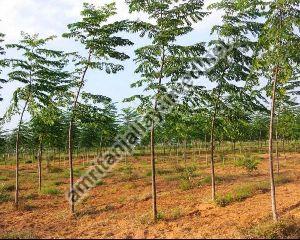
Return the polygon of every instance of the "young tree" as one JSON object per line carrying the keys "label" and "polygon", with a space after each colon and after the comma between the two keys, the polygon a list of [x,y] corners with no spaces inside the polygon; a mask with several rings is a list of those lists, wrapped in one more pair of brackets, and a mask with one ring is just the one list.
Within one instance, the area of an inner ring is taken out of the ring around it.
{"label": "young tree", "polygon": [[279,93],[285,94],[285,86],[288,84],[292,88],[297,86],[299,81],[299,61],[300,61],[298,52],[300,47],[300,37],[299,32],[294,29],[299,29],[300,25],[299,18],[300,20],[299,4],[299,0],[273,0],[275,1],[262,2],[260,15],[262,15],[264,19],[264,25],[259,38],[259,54],[257,58],[256,65],[257,69],[261,70],[261,75],[269,80],[267,93],[271,98],[271,106],[269,130],[269,164],[271,188],[271,197],[273,220],[277,222],[277,212],[275,188],[273,166],[273,144],[274,128],[276,105],[276,100]]}
{"label": "young tree", "polygon": [[110,98],[104,96],[87,93],[82,93],[81,97],[83,101],[78,103],[78,112],[77,110],[76,115],[78,130],[77,136],[78,142],[78,146],[88,148],[96,147],[100,146],[100,156],[102,152],[101,146],[106,145],[111,145],[117,133],[117,123],[116,108],[112,102]]}
{"label": "young tree", "polygon": [[213,26],[212,33],[216,33],[218,38],[208,44],[213,47],[215,55],[211,67],[207,70],[206,74],[209,80],[216,85],[210,91],[210,95],[208,98],[209,107],[211,114],[211,167],[212,189],[212,199],[215,200],[216,189],[215,184],[214,156],[215,142],[215,132],[218,116],[223,114],[226,115],[235,109],[230,107],[230,103],[234,102],[238,103],[242,103],[244,107],[249,106],[253,107],[254,95],[251,91],[252,86],[257,84],[257,79],[252,73],[253,54],[256,45],[255,38],[261,27],[262,26],[252,20],[255,9],[254,4],[258,1],[245,2],[234,0],[229,1],[223,0],[210,6],[211,9],[223,10],[225,13],[222,18],[223,20],[222,25]]}
{"label": "young tree", "polygon": [[63,134],[61,134],[64,130],[64,117],[61,110],[59,108],[59,104],[53,105],[51,104],[46,107],[41,109],[35,114],[34,114],[29,123],[29,126],[31,130],[33,137],[34,144],[38,146],[37,152],[38,168],[38,172],[39,192],[42,188],[42,168],[43,150],[46,143],[54,147],[54,142],[58,143],[58,144],[63,142],[59,140]]}
{"label": "young tree", "polygon": [[73,38],[84,46],[87,56],[79,56],[76,61],[76,75],[77,89],[74,95],[74,99],[71,108],[71,113],[69,127],[69,148],[70,182],[70,200],[71,212],[74,213],[73,168],[73,126],[75,113],[82,88],[83,88],[86,81],[86,75],[88,70],[91,69],[105,70],[108,74],[117,72],[123,70],[123,66],[115,63],[116,60],[123,61],[129,58],[129,56],[122,52],[118,51],[118,47],[134,45],[130,40],[115,35],[121,31],[126,31],[128,27],[128,21],[120,21],[112,23],[106,23],[113,16],[117,14],[115,3],[107,4],[101,8],[97,8],[93,5],[85,3],[81,12],[82,20],[68,25],[69,32],[63,34],[63,37],[69,38]]}
{"label": "young tree", "polygon": [[[203,44],[199,43],[188,46],[179,45],[176,41],[181,37],[193,31],[192,22],[199,22],[208,13],[202,12],[203,4],[203,0],[192,0],[180,2],[173,0],[155,0],[151,1],[145,0],[126,0],[129,5],[130,12],[137,12],[148,15],[149,22],[138,21],[133,24],[133,32],[139,32],[141,37],[147,36],[151,40],[151,44],[140,48],[135,51],[136,57],[135,61],[138,65],[135,72],[141,75],[141,79],[131,86],[136,87],[140,87],[144,85],[145,89],[148,94],[143,96],[136,96],[130,99],[138,98],[155,112],[157,112],[158,99],[167,93],[170,84],[182,79],[186,79],[197,78],[201,72],[199,69],[203,63],[202,56],[205,50]],[[152,123],[150,136],[151,152],[152,178],[152,194],[153,216],[155,221],[157,218],[156,192],[155,159],[155,124],[153,120]]]}
{"label": "young tree", "polygon": [[12,71],[8,73],[9,81],[21,82],[22,86],[17,88],[14,92],[12,102],[6,114],[8,118],[15,113],[19,113],[19,109],[22,102],[25,104],[21,108],[20,117],[16,134],[16,175],[15,204],[18,209],[19,202],[19,156],[20,136],[24,114],[27,110],[32,117],[41,109],[55,104],[56,98],[65,92],[66,88],[66,78],[70,75],[63,70],[67,62],[63,52],[45,48],[45,45],[50,41],[54,39],[54,36],[46,38],[40,38],[36,35],[31,36],[22,32],[22,39],[19,43],[6,45],[8,48],[12,48],[22,52],[22,57],[9,60],[12,70]]}

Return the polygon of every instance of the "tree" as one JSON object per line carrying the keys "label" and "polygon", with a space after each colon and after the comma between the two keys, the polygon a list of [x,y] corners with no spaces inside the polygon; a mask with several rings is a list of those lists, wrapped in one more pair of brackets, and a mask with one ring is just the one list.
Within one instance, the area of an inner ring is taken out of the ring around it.
{"label": "tree", "polygon": [[[51,105],[44,107],[34,114],[29,123],[29,127],[31,130],[33,136],[32,138],[35,145],[38,145],[37,155],[38,165],[38,173],[39,191],[41,191],[42,185],[42,164],[43,148],[47,142],[54,146],[54,142],[56,143],[60,143],[64,142],[59,140],[63,134],[61,134],[64,130],[64,117],[61,110],[59,109],[59,105]],[[48,168],[48,163],[47,166]]]}
{"label": "tree", "polygon": [[88,93],[82,93],[82,100],[84,101],[78,103],[78,112],[77,110],[76,115],[78,130],[77,136],[78,142],[78,146],[88,148],[96,147],[100,146],[100,156],[102,153],[102,147],[105,145],[111,145],[117,133],[117,119],[116,108],[111,99],[107,97],[101,95],[97,95]]}
{"label": "tree", "polygon": [[101,8],[97,8],[93,5],[85,3],[81,12],[82,20],[68,25],[69,32],[63,34],[63,37],[69,38],[73,38],[84,46],[86,51],[86,57],[77,55],[75,64],[76,68],[75,72],[76,74],[75,79],[77,83],[77,89],[74,95],[74,99],[71,108],[71,113],[69,125],[69,144],[68,148],[69,154],[70,176],[70,200],[71,212],[74,213],[74,209],[73,172],[73,158],[72,154],[73,150],[73,126],[75,113],[77,110],[77,106],[81,91],[86,81],[86,75],[88,70],[91,69],[105,70],[108,74],[117,72],[123,70],[123,66],[109,61],[110,60],[115,60],[124,61],[130,57],[124,53],[117,50],[120,47],[133,45],[133,43],[127,39],[115,35],[121,31],[126,31],[128,27],[128,21],[120,21],[112,23],[106,23],[113,16],[117,14],[115,3],[107,4]]}
{"label": "tree", "polygon": [[[167,93],[171,84],[180,80],[185,79],[197,78],[201,72],[199,69],[203,64],[203,60],[202,56],[205,51],[203,43],[198,43],[193,45],[187,46],[180,45],[176,43],[179,37],[183,36],[189,33],[193,30],[192,23],[199,21],[208,14],[202,11],[203,5],[203,0],[192,0],[180,2],[173,0],[155,0],[151,1],[143,0],[126,0],[129,6],[130,12],[137,12],[148,15],[149,22],[137,21],[133,24],[133,32],[140,33],[141,37],[147,36],[151,40],[151,44],[140,48],[135,51],[136,57],[135,61],[137,64],[136,73],[141,75],[141,79],[132,85],[134,87],[145,87],[146,94],[132,97],[130,101],[137,98],[141,100],[142,104],[157,113],[157,107],[159,99]],[[155,124],[152,120],[150,134],[151,154],[152,176],[152,197],[153,219],[157,220],[155,161]]]}
{"label": "tree", "polygon": [[252,92],[252,87],[257,83],[257,79],[252,72],[252,64],[254,56],[256,43],[255,39],[262,25],[252,21],[252,17],[256,10],[254,4],[258,1],[244,2],[233,0],[231,1],[223,0],[210,6],[211,9],[224,10],[223,20],[222,25],[217,25],[212,28],[212,33],[217,33],[217,39],[210,42],[209,44],[213,49],[214,54],[212,64],[206,72],[208,79],[216,85],[209,91],[208,104],[209,110],[211,114],[211,167],[212,189],[212,199],[215,200],[216,191],[215,182],[214,157],[216,123],[219,115],[226,115],[235,112],[235,108],[230,108],[232,102],[241,103],[244,107],[255,108],[255,100],[257,106],[261,105],[256,101],[256,96],[258,92]]}
{"label": "tree", "polygon": [[[2,33],[0,33],[0,56],[5,54],[4,46],[3,48],[1,45],[4,40],[5,39],[3,39],[5,35]],[[0,58],[0,75],[2,72],[2,67],[6,66],[5,65],[5,60]],[[0,77],[0,83],[5,83],[6,81]],[[2,101],[1,94],[0,96],[0,101]],[[0,84],[0,89],[2,88]]]}
{"label": "tree", "polygon": [[12,71],[8,73],[9,81],[21,82],[22,86],[17,88],[14,92],[12,102],[5,116],[8,118],[12,115],[19,112],[21,102],[25,102],[21,108],[20,117],[16,134],[16,175],[15,204],[18,209],[19,202],[19,157],[20,135],[24,114],[27,110],[31,116],[35,116],[39,110],[55,104],[56,100],[65,92],[67,83],[66,79],[68,78],[69,74],[63,70],[67,62],[63,52],[45,48],[45,45],[50,41],[54,39],[54,36],[46,38],[40,38],[36,35],[31,36],[22,32],[22,39],[19,43],[6,45],[8,48],[12,48],[22,52],[22,56],[19,58],[9,59]]}
{"label": "tree", "polygon": [[256,62],[256,67],[260,72],[262,76],[268,79],[267,93],[271,98],[271,106],[269,130],[269,165],[270,173],[271,193],[272,213],[274,222],[278,220],[277,213],[276,198],[273,167],[273,141],[276,104],[278,93],[285,94],[285,86],[288,85],[292,88],[299,86],[299,61],[300,61],[298,52],[300,45],[300,39],[299,32],[294,30],[300,28],[300,23],[299,0],[273,0],[275,1],[263,2],[262,1],[260,14],[264,19],[264,25],[259,37],[259,53]]}

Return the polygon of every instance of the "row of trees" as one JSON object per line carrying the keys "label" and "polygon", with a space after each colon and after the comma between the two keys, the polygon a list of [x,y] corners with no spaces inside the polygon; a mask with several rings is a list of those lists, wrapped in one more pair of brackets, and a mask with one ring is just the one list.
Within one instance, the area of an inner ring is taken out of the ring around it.
{"label": "row of trees", "polygon": [[[121,114],[117,114],[113,104],[110,101],[109,104],[95,111],[94,106],[91,110],[85,105],[83,105],[86,109],[82,111],[83,115],[77,117],[75,124],[73,141],[76,152],[82,152],[89,150],[99,155],[103,152],[104,148],[108,148],[114,144],[114,137],[118,134],[126,132],[131,123],[137,120],[142,121],[139,113],[134,109],[129,108],[123,109]],[[209,143],[210,132],[209,125],[210,119],[208,112],[194,113],[185,109],[180,108],[166,115],[164,121],[157,125],[157,131],[160,133],[155,136],[155,142],[162,146],[174,146],[188,144],[195,142]],[[48,151],[56,151],[63,154],[68,148],[68,137],[64,134],[68,129],[69,117],[66,112],[57,112],[50,125],[44,123],[39,117],[35,117],[22,124],[22,146],[21,148],[23,153],[34,153],[37,155],[39,147]],[[253,113],[243,112],[237,116],[233,116],[230,120],[227,116],[219,116],[216,122],[215,140],[219,142],[230,142],[234,145],[243,142],[257,141],[257,148],[261,150],[260,146],[268,140],[268,128],[269,116],[267,111]],[[276,119],[275,129],[276,133],[276,139],[280,141],[292,142],[300,139],[300,111],[298,107],[292,107],[286,106],[280,113]],[[17,128],[10,131],[2,131],[1,138],[1,145],[0,154],[12,156],[15,150],[15,143]],[[150,136],[149,134],[140,139],[140,147],[148,147],[150,143]]]}
{"label": "row of trees", "polygon": [[[277,132],[281,138],[297,138],[299,134],[299,111],[293,95],[298,94],[299,80],[299,33],[295,29],[299,28],[299,0],[275,0],[267,2],[260,0],[223,0],[209,7],[209,11],[223,10],[222,24],[212,27],[212,39],[209,43],[197,42],[192,45],[179,44],[179,39],[187,37],[209,12],[205,11],[203,1],[199,0],[127,0],[130,13],[135,12],[148,15],[148,21],[131,21],[125,20],[109,23],[112,16],[116,15],[115,3],[108,4],[100,8],[85,3],[80,21],[68,25],[68,31],[63,37],[73,39],[83,46],[84,51],[81,55],[77,52],[67,53],[47,48],[47,43],[55,37],[42,39],[35,35],[22,34],[22,39],[19,43],[6,45],[7,49],[14,48],[20,53],[20,58],[2,60],[0,65],[9,67],[8,80],[23,83],[15,90],[12,103],[4,117],[8,119],[15,114],[21,114],[16,133],[16,193],[15,202],[18,207],[19,180],[18,182],[20,137],[24,128],[23,119],[25,111],[30,112],[31,118],[28,128],[35,143],[39,146],[38,151],[39,172],[41,177],[42,149],[46,142],[63,142],[64,147],[68,142],[70,174],[70,192],[73,193],[73,145],[100,146],[105,142],[110,145],[114,133],[123,131],[127,124],[117,127],[116,111],[111,99],[104,96],[82,92],[88,70],[102,70],[109,74],[123,70],[122,62],[130,57],[120,49],[134,44],[123,35],[137,34],[142,38],[147,38],[149,44],[135,50],[136,75],[140,77],[131,87],[143,88],[143,94],[132,96],[125,101],[140,101],[136,113],[129,110],[124,111],[124,122],[128,123],[149,109],[156,111],[159,99],[173,92],[177,93],[176,106],[158,126],[153,121],[149,139],[151,150],[153,211],[154,220],[157,218],[155,163],[155,142],[177,140],[185,142],[194,138],[210,139],[210,155],[213,201],[216,194],[215,186],[214,155],[216,138],[235,141],[252,138],[261,140],[269,133],[269,151],[271,192],[273,219],[277,220],[273,166],[273,145],[274,125],[277,121]],[[267,110],[266,97],[271,97],[271,111]],[[71,193],[71,211],[74,212],[74,198]],[[68,128],[68,135],[56,134]],[[209,81],[213,87],[205,87]],[[264,127],[269,123],[269,130]]]}

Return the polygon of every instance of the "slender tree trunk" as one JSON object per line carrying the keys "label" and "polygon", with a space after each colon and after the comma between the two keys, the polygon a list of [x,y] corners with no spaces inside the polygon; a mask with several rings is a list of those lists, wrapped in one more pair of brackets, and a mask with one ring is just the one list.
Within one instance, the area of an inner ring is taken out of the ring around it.
{"label": "slender tree trunk", "polygon": [[275,108],[276,100],[277,79],[278,75],[278,67],[276,67],[275,71],[275,75],[273,83],[272,97],[271,108],[270,120],[269,137],[269,168],[270,174],[271,194],[271,198],[272,210],[273,220],[277,222],[277,217],[276,200],[275,183],[274,179],[273,162],[273,137]]}
{"label": "slender tree trunk", "polygon": [[42,140],[40,140],[39,147],[38,162],[38,173],[39,187],[39,191],[41,191],[42,185]]}
{"label": "slender tree trunk", "polygon": [[216,190],[215,183],[215,177],[214,160],[214,151],[215,145],[214,138],[215,124],[215,120],[216,114],[214,114],[211,123],[211,160],[211,176],[212,198],[213,202],[215,199],[215,194]]}
{"label": "slender tree trunk", "polygon": [[[75,210],[74,203],[75,205],[74,198],[74,183],[73,164],[73,124],[74,118],[73,114],[76,109],[79,97],[82,87],[83,87],[86,73],[89,67],[90,66],[86,65],[82,73],[81,79],[80,81],[80,85],[77,91],[73,104],[73,106],[71,114],[71,118],[69,123],[68,138],[68,151],[69,161],[70,181],[70,209],[72,214],[76,213],[75,212]],[[89,63],[91,59],[91,52],[90,50],[87,61]]]}
{"label": "slender tree trunk", "polygon": [[152,201],[153,217],[156,222],[157,219],[157,203],[156,186],[156,176],[155,159],[155,147],[154,136],[155,132],[154,125],[154,121],[152,121],[151,132],[151,137],[150,141],[151,147],[151,158],[152,176]]}
{"label": "slender tree trunk", "polygon": [[207,136],[205,133],[205,151],[206,165],[208,165],[208,151],[207,140]]}
{"label": "slender tree trunk", "polygon": [[73,139],[72,133],[73,131],[73,120],[71,120],[69,124],[69,129],[68,136],[69,140],[68,149],[69,161],[70,179],[70,198],[71,196],[70,203],[71,212],[72,214],[75,212],[74,205],[74,182],[73,165],[72,145]]}
{"label": "slender tree trunk", "polygon": [[278,118],[279,112],[276,119],[276,155],[277,171],[277,175],[279,175],[280,167],[279,153],[279,149],[278,134]]}
{"label": "slender tree trunk", "polygon": [[26,110],[28,102],[28,100],[26,101],[21,113],[19,122],[18,127],[16,138],[16,160],[15,177],[15,206],[18,210],[19,204],[19,151],[20,135],[21,127],[25,110]]}

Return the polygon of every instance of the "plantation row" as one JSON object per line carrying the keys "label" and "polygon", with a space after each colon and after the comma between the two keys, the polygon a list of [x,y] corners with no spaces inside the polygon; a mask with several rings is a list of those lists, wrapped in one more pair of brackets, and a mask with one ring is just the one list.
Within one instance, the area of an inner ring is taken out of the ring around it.
{"label": "plantation row", "polygon": [[[300,109],[298,105],[299,85],[299,53],[300,43],[299,33],[300,21],[299,0],[275,0],[266,2],[258,0],[223,0],[205,9],[203,1],[199,0],[176,1],[172,0],[127,0],[129,13],[135,12],[148,17],[148,21],[136,20],[127,20],[111,21],[117,13],[115,2],[99,8],[89,4],[84,4],[80,21],[67,25],[68,31],[61,36],[78,42],[82,47],[81,52],[67,52],[48,48],[48,44],[56,37],[41,38],[37,35],[22,34],[22,39],[17,43],[7,44],[0,49],[0,53],[3,57],[0,63],[5,72],[2,83],[9,82],[19,83],[20,87],[15,89],[11,103],[3,117],[3,122],[10,121],[14,115],[19,115],[19,122],[13,131],[2,131],[0,150],[3,157],[2,163],[11,162],[11,155],[15,158],[16,175],[15,192],[15,206],[19,207],[19,161],[37,161],[38,165],[40,191],[42,182],[42,159],[49,161],[49,152],[61,159],[67,151],[70,171],[70,212],[75,213],[74,188],[74,158],[80,158],[80,153],[85,152],[86,159],[90,158],[88,152],[93,150],[93,158],[100,156],[104,150],[112,146],[118,134],[125,133],[133,122],[144,122],[143,115],[151,110],[158,114],[158,102],[175,91],[177,95],[173,99],[175,106],[164,115],[163,121],[158,123],[152,120],[151,129],[147,135],[139,139],[137,148],[151,154],[153,218],[157,219],[155,160],[161,154],[165,155],[168,148],[183,153],[184,161],[189,145],[205,151],[211,170],[212,200],[216,200],[215,148],[228,140],[235,155],[237,147],[242,152],[246,141],[257,141],[257,151],[263,151],[262,145],[268,144],[271,198],[273,219],[277,220],[275,185],[273,165],[273,150],[286,152],[286,142],[293,143],[293,151],[299,151],[300,126]],[[142,94],[129,97],[123,101],[132,102],[138,107],[124,109],[119,116],[112,99],[102,95],[101,88],[98,95],[82,91],[87,81],[87,73],[91,71],[104,71],[108,74],[114,74],[125,69],[122,63],[130,58],[126,51],[133,48],[135,37],[146,38],[150,45],[139,46],[135,51],[134,61],[136,65],[135,76],[138,80],[130,86],[137,87]],[[189,35],[210,13],[217,11],[223,11],[222,24],[214,26],[211,30],[211,42],[196,42],[192,45],[180,44],[180,39],[189,39]],[[12,50],[17,53],[13,59],[5,59],[5,53]],[[242,164],[255,168],[258,165],[247,158]],[[24,122],[24,112],[29,113],[31,118],[28,122]],[[1,44],[5,35],[1,34]]]}

